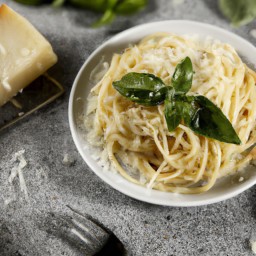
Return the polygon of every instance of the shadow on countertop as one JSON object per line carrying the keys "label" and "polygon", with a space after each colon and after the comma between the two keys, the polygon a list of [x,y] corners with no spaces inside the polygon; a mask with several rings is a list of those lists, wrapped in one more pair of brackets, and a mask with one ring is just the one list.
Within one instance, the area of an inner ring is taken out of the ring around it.
{"label": "shadow on countertop", "polygon": [[[250,192],[248,196],[248,199],[250,203],[252,214],[252,216],[255,220],[255,224],[256,222],[256,186],[253,187],[249,190]],[[256,235],[256,231],[255,229],[255,233]]]}
{"label": "shadow on countertop", "polygon": [[209,0],[204,0],[205,5],[211,10],[219,17],[217,18],[221,20],[225,20],[225,19],[221,12],[219,8],[218,1],[216,0],[215,1]]}

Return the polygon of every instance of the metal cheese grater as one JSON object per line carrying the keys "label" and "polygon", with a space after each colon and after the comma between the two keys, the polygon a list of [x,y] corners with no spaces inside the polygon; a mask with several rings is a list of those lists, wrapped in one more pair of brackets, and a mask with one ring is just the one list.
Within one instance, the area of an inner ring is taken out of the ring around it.
{"label": "metal cheese grater", "polygon": [[19,93],[14,97],[7,103],[0,108],[0,131],[8,127],[31,114],[59,97],[64,93],[64,89],[62,85],[53,78],[46,73],[41,76],[34,81],[28,86],[20,93]]}

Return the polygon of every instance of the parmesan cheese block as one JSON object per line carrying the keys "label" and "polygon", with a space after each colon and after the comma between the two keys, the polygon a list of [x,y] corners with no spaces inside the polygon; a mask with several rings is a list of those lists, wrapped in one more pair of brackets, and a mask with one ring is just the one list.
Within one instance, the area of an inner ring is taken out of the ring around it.
{"label": "parmesan cheese block", "polygon": [[21,90],[42,74],[53,65],[57,62],[57,58],[49,42],[38,32],[34,26],[23,17],[8,7],[7,5],[3,4],[0,8],[0,84],[0,107],[14,96]]}

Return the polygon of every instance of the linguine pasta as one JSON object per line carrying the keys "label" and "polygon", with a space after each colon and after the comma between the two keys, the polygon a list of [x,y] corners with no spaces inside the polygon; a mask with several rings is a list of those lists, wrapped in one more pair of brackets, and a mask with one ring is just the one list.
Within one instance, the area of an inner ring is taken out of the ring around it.
{"label": "linguine pasta", "polygon": [[[235,172],[245,167],[253,158],[252,154],[242,157],[242,152],[256,142],[255,122],[256,118],[256,74],[244,64],[234,49],[230,45],[208,39],[203,41],[191,36],[182,36],[166,33],[156,33],[145,38],[138,44],[125,49],[123,53],[114,55],[107,71],[101,80],[94,86],[88,99],[87,116],[85,121],[88,131],[88,139],[91,144],[103,147],[102,158],[108,159],[117,171],[125,178],[134,183],[158,190],[189,194],[205,192],[213,186],[218,178]],[[194,76],[190,94],[200,94],[208,98],[219,107],[232,124],[242,142],[241,145],[229,144],[195,134],[191,129],[181,124],[173,132],[169,132],[167,126],[162,105],[147,107],[132,102],[119,94],[112,86],[112,82],[119,80],[128,72],[150,73],[161,78],[166,84],[170,84],[176,65],[188,55],[193,62]]]}

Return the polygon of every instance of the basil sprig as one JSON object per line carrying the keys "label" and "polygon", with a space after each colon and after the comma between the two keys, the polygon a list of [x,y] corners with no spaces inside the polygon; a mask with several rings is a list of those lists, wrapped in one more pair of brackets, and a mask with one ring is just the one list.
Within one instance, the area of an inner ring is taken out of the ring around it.
{"label": "basil sprig", "polygon": [[192,63],[189,57],[187,57],[179,63],[176,67],[175,71],[173,75],[171,84],[174,88],[177,94],[177,92],[185,93],[189,91],[192,85],[193,75],[193,70]]}
{"label": "basil sprig", "polygon": [[183,119],[183,123],[196,133],[203,136],[215,139],[223,142],[235,144],[240,144],[241,142],[234,129],[232,125],[223,113],[220,108],[219,108],[207,98],[201,95],[192,96],[180,95],[175,94],[172,100],[165,103],[165,116],[167,123],[169,131],[173,131],[179,124]]}
{"label": "basil sprig", "polygon": [[[115,19],[116,15],[130,15],[135,13],[139,11],[145,7],[147,3],[147,0],[104,0],[105,4],[104,13],[102,17],[93,24],[94,25],[92,26],[96,28],[110,23]],[[82,2],[86,0],[76,0],[75,1],[79,1]],[[88,2],[93,3],[93,0]],[[70,1],[74,1],[74,0],[68,0]]]}
{"label": "basil sprig", "polygon": [[189,118],[187,123],[185,118],[185,124],[191,128],[195,133],[224,142],[228,143],[237,144],[242,144],[232,125],[227,118],[223,113],[220,108],[219,108],[206,97],[199,95],[201,96],[193,96],[192,104],[193,108],[189,112],[194,114]]}
{"label": "basil sprig", "polygon": [[240,26],[245,25],[253,21],[256,17],[256,1],[254,0],[219,0],[219,7],[224,16],[226,16],[232,23],[235,27],[239,27]]}
{"label": "basil sprig", "polygon": [[164,103],[165,108],[164,113],[167,125],[169,131],[174,131],[181,122],[197,134],[224,142],[235,144],[242,144],[232,125],[227,118],[219,108],[207,98],[201,95],[187,96],[187,92],[191,89],[193,76],[193,71],[192,62],[188,56],[177,65],[172,78],[171,84],[167,86],[160,78],[148,73],[138,73],[132,72],[125,75],[118,81],[113,82],[113,86],[121,95],[134,102],[147,106],[155,106]]}

